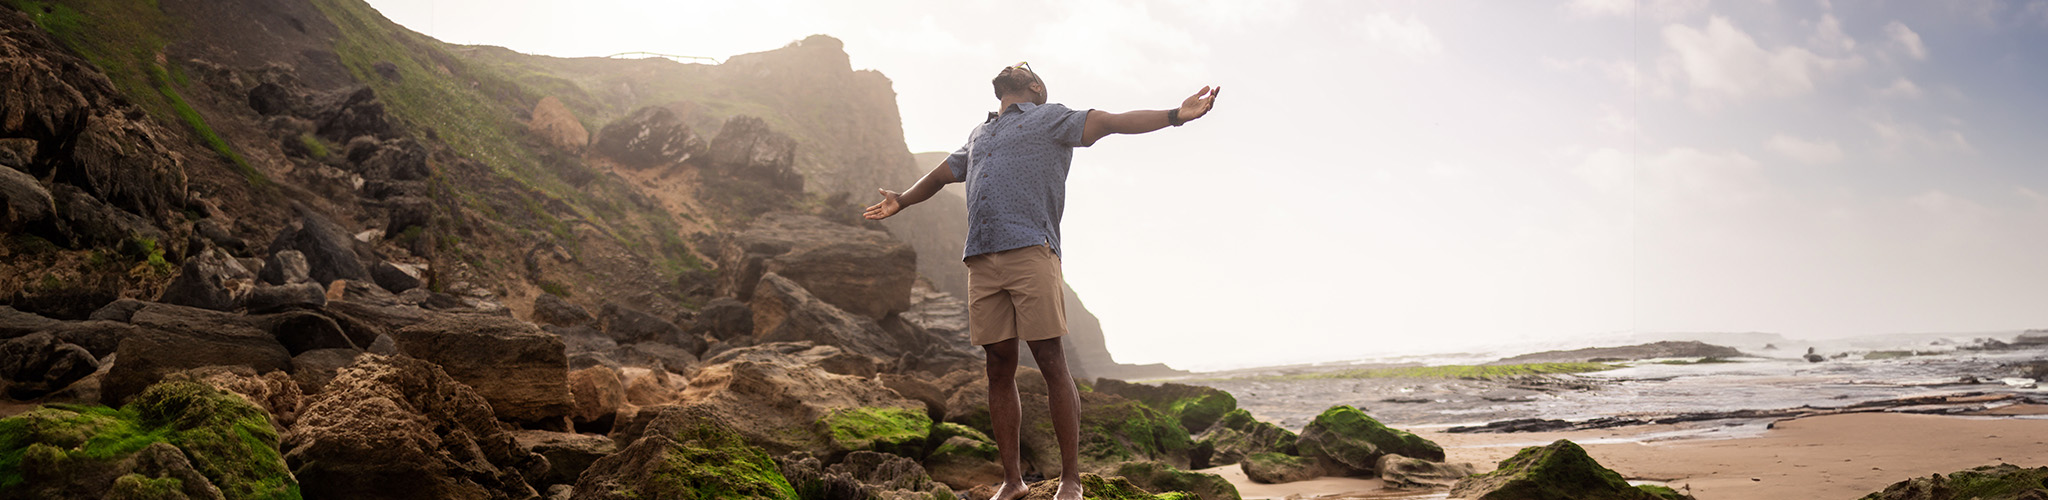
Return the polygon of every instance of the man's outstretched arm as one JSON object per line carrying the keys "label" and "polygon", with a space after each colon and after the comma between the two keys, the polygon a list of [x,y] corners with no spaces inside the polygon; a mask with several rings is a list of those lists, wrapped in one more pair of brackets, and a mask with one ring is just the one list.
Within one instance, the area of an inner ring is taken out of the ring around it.
{"label": "man's outstretched arm", "polygon": [[[1111,113],[1098,110],[1090,110],[1084,126],[1084,136],[1082,146],[1091,146],[1099,139],[1111,134],[1140,134],[1154,131],[1169,126],[1169,110],[1144,110],[1119,113]],[[1220,92],[1220,88],[1204,87],[1194,95],[1186,99],[1178,109],[1178,118],[1184,122],[1199,118],[1206,114],[1213,106],[1216,95]]]}
{"label": "man's outstretched arm", "polygon": [[959,182],[952,173],[952,168],[943,160],[939,165],[917,181],[911,188],[901,193],[885,189],[878,189],[884,200],[874,205],[867,207],[864,216],[871,220],[881,220],[898,213],[904,208],[926,200],[933,196],[946,184]]}

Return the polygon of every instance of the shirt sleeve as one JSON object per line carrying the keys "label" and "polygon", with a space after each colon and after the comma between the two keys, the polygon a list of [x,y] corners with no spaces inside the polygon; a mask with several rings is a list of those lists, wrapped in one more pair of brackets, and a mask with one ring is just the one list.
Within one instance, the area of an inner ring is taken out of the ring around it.
{"label": "shirt sleeve", "polygon": [[1085,135],[1085,122],[1091,110],[1075,110],[1068,108],[1061,104],[1050,104],[1058,108],[1051,110],[1058,114],[1051,126],[1050,133],[1062,146],[1073,147],[1087,147],[1084,143]]}
{"label": "shirt sleeve", "polygon": [[969,158],[968,147],[964,145],[948,156],[945,163],[951,170],[954,179],[961,181],[967,180],[967,163]]}

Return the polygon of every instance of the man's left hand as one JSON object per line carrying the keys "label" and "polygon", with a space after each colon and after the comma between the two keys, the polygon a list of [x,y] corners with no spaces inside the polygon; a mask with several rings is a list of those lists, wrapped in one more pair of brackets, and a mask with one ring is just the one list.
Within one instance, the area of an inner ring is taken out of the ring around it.
{"label": "man's left hand", "polygon": [[1220,87],[1213,88],[1205,86],[1195,94],[1184,101],[1178,112],[1178,118],[1184,121],[1191,121],[1203,116],[1213,107],[1216,96],[1220,91]]}

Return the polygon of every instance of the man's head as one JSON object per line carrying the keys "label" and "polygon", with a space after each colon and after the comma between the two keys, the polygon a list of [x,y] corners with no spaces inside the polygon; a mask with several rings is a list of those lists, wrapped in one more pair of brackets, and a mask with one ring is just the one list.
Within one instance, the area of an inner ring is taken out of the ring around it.
{"label": "man's head", "polygon": [[1046,104],[1048,95],[1043,82],[1024,62],[1013,66],[1005,67],[992,81],[994,92],[999,99],[1007,99],[1016,94],[1029,94],[1022,99],[1041,105]]}

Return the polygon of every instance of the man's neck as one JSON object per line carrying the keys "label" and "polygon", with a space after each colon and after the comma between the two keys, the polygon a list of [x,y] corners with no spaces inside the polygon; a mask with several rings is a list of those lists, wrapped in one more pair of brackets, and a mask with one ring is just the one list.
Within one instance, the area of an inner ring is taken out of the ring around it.
{"label": "man's neck", "polygon": [[1007,113],[1011,106],[1022,103],[1033,103],[1035,106],[1035,96],[1026,93],[1021,95],[1014,95],[1002,98],[998,113]]}

